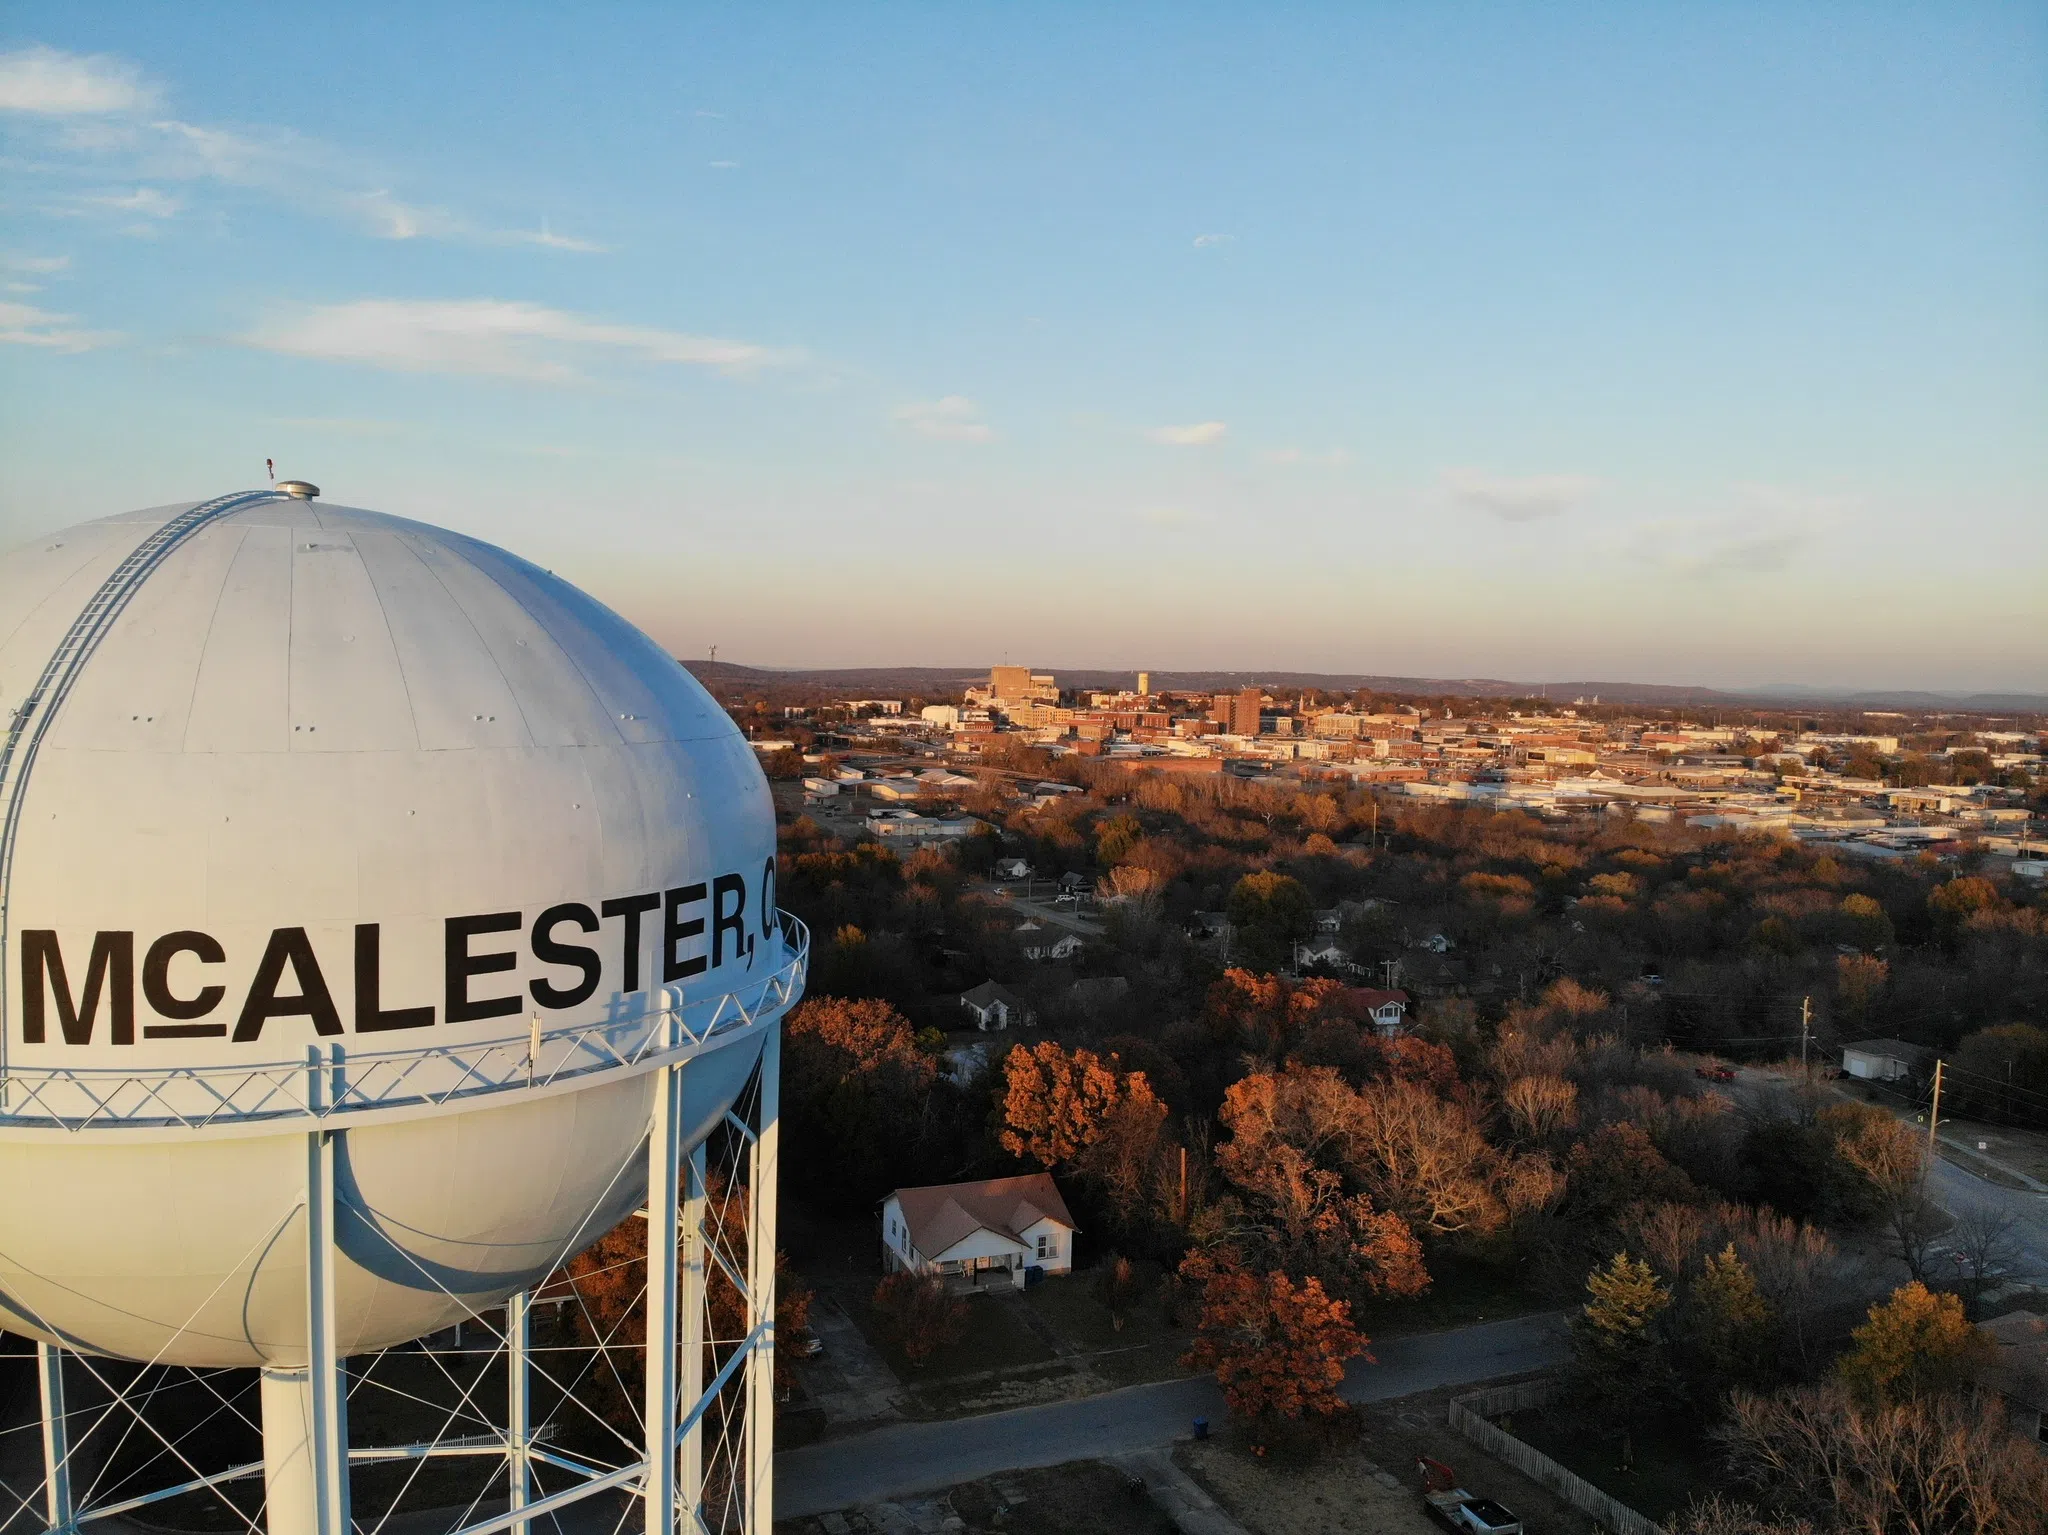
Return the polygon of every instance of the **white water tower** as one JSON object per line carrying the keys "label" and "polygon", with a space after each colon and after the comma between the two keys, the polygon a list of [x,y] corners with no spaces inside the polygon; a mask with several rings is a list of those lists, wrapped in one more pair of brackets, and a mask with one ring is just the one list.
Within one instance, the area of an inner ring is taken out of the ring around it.
{"label": "white water tower", "polygon": [[703,1272],[692,1152],[721,1124],[745,1136],[753,1223],[741,1289],[751,1328],[712,1390],[744,1386],[747,1442],[725,1489],[751,1532],[767,1530],[772,1411],[774,1161],[779,1019],[803,984],[804,934],[774,906],[774,815],[765,779],[738,730],[685,670],[627,622],[565,582],[488,544],[414,522],[316,502],[313,486],[291,485],[111,518],[34,540],[0,566],[0,1324],[42,1344],[49,1524],[89,1524],[64,1475],[63,1357],[260,1368],[268,1523],[272,1535],[346,1535],[349,1527],[343,1358],[402,1343],[502,1304],[523,1335],[525,1293],[560,1263],[639,1207],[650,1216],[646,1456],[544,1500],[531,1497],[517,1402],[506,1430],[508,1510],[470,1530],[523,1529],[540,1511],[615,1487],[644,1496],[650,1532],[693,1515],[701,1470]]}

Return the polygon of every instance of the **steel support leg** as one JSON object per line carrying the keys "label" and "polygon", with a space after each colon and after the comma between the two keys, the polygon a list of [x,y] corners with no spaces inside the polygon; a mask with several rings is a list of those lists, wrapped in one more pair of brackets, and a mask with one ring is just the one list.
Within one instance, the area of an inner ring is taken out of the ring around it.
{"label": "steel support leg", "polygon": [[46,1518],[51,1532],[70,1531],[75,1520],[71,1486],[62,1349],[52,1344],[39,1342],[37,1349],[42,1418]]}
{"label": "steel support leg", "polygon": [[[707,1263],[703,1232],[706,1203],[706,1148],[701,1142],[690,1154],[686,1163],[680,1229],[680,1259],[681,1281],[679,1328],[680,1357],[678,1403],[695,1408],[704,1392]],[[682,1507],[694,1517],[702,1501],[705,1414],[697,1413],[681,1438],[677,1489]]]}
{"label": "steel support leg", "polygon": [[775,1260],[778,1205],[780,1020],[769,1029],[760,1060],[754,1137],[749,1154],[748,1326],[760,1329],[746,1368],[747,1456],[743,1535],[771,1535],[773,1520],[773,1456],[775,1400]]}
{"label": "steel support leg", "polygon": [[[645,1429],[647,1462],[644,1519],[644,1535],[669,1535],[675,1528],[678,1488],[678,1260],[682,1100],[682,1068],[666,1064],[656,1070],[648,1149],[647,1300]],[[672,1017],[668,1042],[673,1047],[675,1022]]]}
{"label": "steel support leg", "polygon": [[[531,1463],[530,1296],[524,1291],[507,1298],[505,1312],[508,1365],[507,1460],[510,1512],[522,1512],[531,1500]],[[529,1535],[530,1521],[521,1518],[510,1527],[510,1535]]]}
{"label": "steel support leg", "polygon": [[[345,1366],[339,1351],[336,1326],[335,1159],[338,1131],[316,1129],[305,1136],[306,1365],[301,1369],[278,1365],[264,1369],[261,1384],[265,1457],[266,1521],[270,1535],[350,1535]],[[330,1082],[338,1090],[341,1067],[339,1051],[331,1067],[316,1048],[308,1052],[308,1105],[317,1110],[330,1100]]]}

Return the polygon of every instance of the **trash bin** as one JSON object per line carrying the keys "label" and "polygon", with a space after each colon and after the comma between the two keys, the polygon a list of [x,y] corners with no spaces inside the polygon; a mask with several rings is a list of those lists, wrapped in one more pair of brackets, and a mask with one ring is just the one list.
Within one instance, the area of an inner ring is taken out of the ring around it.
{"label": "trash bin", "polygon": [[1193,1435],[1196,1440],[1206,1440],[1209,1436],[1209,1420],[1205,1417],[1197,1417],[1192,1420]]}

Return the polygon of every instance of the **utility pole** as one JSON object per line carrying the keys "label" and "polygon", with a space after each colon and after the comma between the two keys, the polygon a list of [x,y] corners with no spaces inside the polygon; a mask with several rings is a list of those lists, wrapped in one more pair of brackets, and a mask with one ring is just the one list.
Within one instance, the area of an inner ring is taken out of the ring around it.
{"label": "utility pole", "polygon": [[1185,1228],[1188,1218],[1187,1187],[1187,1150],[1184,1145],[1179,1148],[1179,1200],[1180,1224]]}
{"label": "utility pole", "polygon": [[1801,1055],[1802,1077],[1806,1076],[1808,1064],[1808,1046],[1810,1034],[1811,1000],[1809,995],[1802,999],[1801,1037]]}
{"label": "utility pole", "polygon": [[1936,1154],[1936,1133],[1939,1121],[1939,1111],[1943,1078],[1944,1062],[1938,1059],[1933,1084],[1933,1094],[1929,1125],[1929,1156]]}

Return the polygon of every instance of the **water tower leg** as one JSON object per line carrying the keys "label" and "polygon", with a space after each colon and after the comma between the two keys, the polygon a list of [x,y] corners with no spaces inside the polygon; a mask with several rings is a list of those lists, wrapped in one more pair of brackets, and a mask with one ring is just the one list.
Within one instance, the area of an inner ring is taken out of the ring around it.
{"label": "water tower leg", "polygon": [[41,1398],[47,1523],[53,1533],[71,1530],[75,1515],[71,1487],[64,1381],[62,1369],[63,1351],[55,1345],[39,1342],[37,1350]]}
{"label": "water tower leg", "polygon": [[266,1522],[269,1535],[350,1535],[345,1364],[338,1352],[335,1321],[334,1142],[332,1133],[320,1129],[306,1136],[306,1205],[308,1362],[303,1368],[274,1367],[263,1370],[260,1387],[265,1460]]}
{"label": "water tower leg", "polygon": [[647,1535],[666,1535],[675,1529],[678,1486],[678,1261],[680,1175],[681,1169],[682,1069],[667,1064],[657,1069],[648,1150],[645,1418],[647,1469],[644,1485],[644,1529]]}
{"label": "water tower leg", "polygon": [[773,1520],[773,1464],[775,1397],[775,1269],[779,1168],[779,1087],[780,1023],[769,1030],[760,1060],[755,1136],[750,1147],[748,1261],[749,1328],[762,1328],[746,1365],[747,1434],[747,1494],[743,1528],[746,1535],[771,1535]]}
{"label": "water tower leg", "polygon": [[[518,1513],[531,1501],[531,1470],[529,1452],[531,1442],[530,1349],[530,1298],[524,1291],[507,1298],[505,1311],[508,1352],[508,1419],[507,1450],[510,1512]],[[511,1526],[510,1535],[529,1535],[530,1521],[520,1520]]]}
{"label": "water tower leg", "polygon": [[[703,1230],[707,1191],[706,1182],[707,1154],[701,1142],[690,1154],[686,1163],[680,1236],[681,1290],[679,1324],[680,1364],[678,1403],[697,1408],[704,1391],[704,1348],[707,1268]],[[678,1495],[683,1509],[698,1510],[703,1491],[702,1463],[705,1414],[696,1411],[679,1444]]]}

